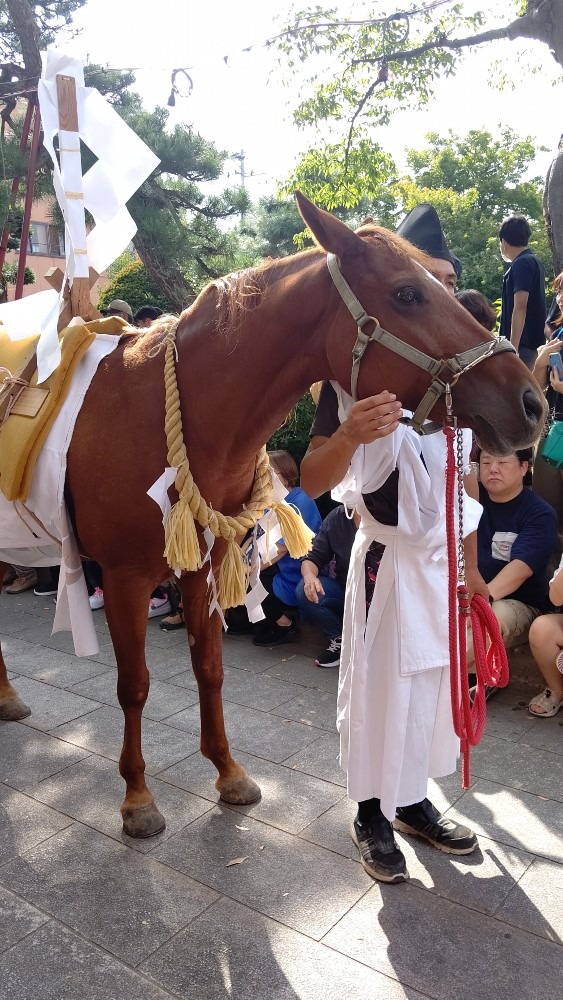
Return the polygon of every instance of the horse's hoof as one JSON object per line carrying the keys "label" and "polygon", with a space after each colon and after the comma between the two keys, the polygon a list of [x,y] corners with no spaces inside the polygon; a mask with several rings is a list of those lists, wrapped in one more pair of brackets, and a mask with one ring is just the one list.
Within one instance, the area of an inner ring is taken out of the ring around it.
{"label": "horse's hoof", "polygon": [[0,720],[5,721],[17,721],[25,718],[31,715],[31,709],[17,696],[0,703]]}
{"label": "horse's hoof", "polygon": [[164,830],[166,824],[164,818],[154,803],[154,802],[135,808],[122,807],[121,811],[123,819],[123,831],[129,836],[140,839],[145,839],[156,835]]}
{"label": "horse's hoof", "polygon": [[215,785],[220,793],[220,799],[226,803],[242,805],[255,803],[261,799],[261,791],[259,785],[246,774],[244,776],[232,779],[224,779],[218,778]]}

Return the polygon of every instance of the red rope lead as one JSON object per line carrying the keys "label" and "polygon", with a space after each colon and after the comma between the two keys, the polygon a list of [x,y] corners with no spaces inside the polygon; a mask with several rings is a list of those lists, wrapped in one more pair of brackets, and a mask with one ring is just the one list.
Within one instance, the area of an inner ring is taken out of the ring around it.
{"label": "red rope lead", "polygon": [[[455,520],[455,491],[457,470],[454,454],[454,429],[448,426],[444,431],[447,443],[446,486],[446,525],[448,568],[448,607],[451,697],[454,730],[459,738],[462,756],[462,788],[469,788],[470,747],[478,745],[486,723],[486,686],[505,687],[509,678],[507,655],[497,619],[488,602],[476,593],[471,599],[464,581],[459,583]],[[472,627],[476,680],[476,692],[472,702],[470,697],[467,667],[467,625],[470,618]]]}

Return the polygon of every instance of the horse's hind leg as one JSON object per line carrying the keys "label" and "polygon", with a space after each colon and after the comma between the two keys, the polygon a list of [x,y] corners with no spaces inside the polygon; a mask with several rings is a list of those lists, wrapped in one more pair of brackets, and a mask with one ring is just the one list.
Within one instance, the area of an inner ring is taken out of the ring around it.
{"label": "horse's hind leg", "polygon": [[[5,721],[17,721],[27,717],[31,714],[31,710],[21,699],[15,689],[8,680],[7,669],[3,656],[1,648],[0,649],[0,720]],[[6,564],[0,562],[0,587],[7,567]]]}
{"label": "horse's hind leg", "polygon": [[193,668],[199,691],[201,726],[201,753],[213,762],[219,773],[215,784],[222,800],[230,803],[247,804],[257,801],[261,795],[260,788],[247,774],[245,770],[231,755],[225,730],[221,689],[223,681],[222,650],[222,627],[218,614],[209,615],[208,594],[205,571],[183,577],[180,584]]}
{"label": "horse's hind leg", "polygon": [[148,602],[153,585],[130,572],[104,571],[104,598],[106,614],[116,656],[118,673],[117,694],[124,716],[124,738],[119,763],[120,773],[126,783],[126,793],[121,808],[124,832],[133,837],[140,838],[151,837],[165,828],[165,821],[155,804],[144,778],[145,765],[141,748],[141,731],[142,713],[149,691],[149,677],[145,657],[145,644]]}

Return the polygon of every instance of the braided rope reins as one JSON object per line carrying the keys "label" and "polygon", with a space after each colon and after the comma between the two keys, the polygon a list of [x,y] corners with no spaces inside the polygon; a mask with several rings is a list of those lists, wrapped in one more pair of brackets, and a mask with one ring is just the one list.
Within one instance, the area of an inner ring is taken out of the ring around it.
{"label": "braided rope reins", "polygon": [[177,322],[169,325],[162,343],[166,344],[164,370],[165,392],[165,427],[168,465],[178,470],[174,484],[179,497],[166,519],[164,555],[172,569],[183,571],[194,571],[202,568],[203,560],[195,523],[227,542],[227,551],[221,565],[218,591],[221,608],[228,608],[243,603],[248,585],[248,571],[237,539],[254,527],[267,508],[274,510],[286,545],[291,556],[297,558],[305,556],[310,548],[312,534],[296,511],[290,505],[272,499],[272,478],[269,460],[264,446],[258,454],[251,496],[237,516],[225,515],[209,506],[202,496],[192,476],[183,437],[180,398],[176,374],[176,336]]}

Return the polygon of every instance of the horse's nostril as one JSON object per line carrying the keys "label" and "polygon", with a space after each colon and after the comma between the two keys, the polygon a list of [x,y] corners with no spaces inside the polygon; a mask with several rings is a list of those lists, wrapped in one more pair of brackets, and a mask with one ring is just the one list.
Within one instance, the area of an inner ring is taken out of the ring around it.
{"label": "horse's nostril", "polygon": [[542,399],[532,389],[526,389],[523,395],[523,404],[526,415],[529,419],[537,422],[543,419],[544,409]]}

